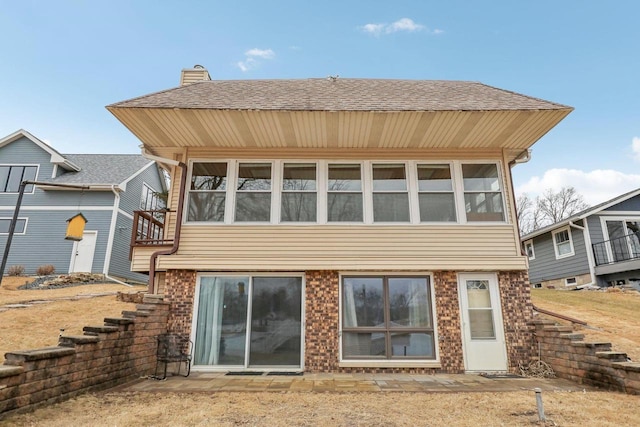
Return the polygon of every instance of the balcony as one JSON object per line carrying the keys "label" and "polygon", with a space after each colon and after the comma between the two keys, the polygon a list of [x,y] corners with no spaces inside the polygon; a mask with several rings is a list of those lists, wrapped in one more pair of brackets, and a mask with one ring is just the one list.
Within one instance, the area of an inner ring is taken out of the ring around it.
{"label": "balcony", "polygon": [[609,240],[593,244],[592,245],[597,275],[610,274],[625,271],[640,269],[640,232],[637,232]]}
{"label": "balcony", "polygon": [[165,210],[150,210],[146,211],[134,211],[132,234],[131,241],[130,260],[133,252],[133,248],[138,247],[163,246],[169,246],[173,245],[173,239],[167,239],[165,235],[165,226],[169,217],[175,211]]}

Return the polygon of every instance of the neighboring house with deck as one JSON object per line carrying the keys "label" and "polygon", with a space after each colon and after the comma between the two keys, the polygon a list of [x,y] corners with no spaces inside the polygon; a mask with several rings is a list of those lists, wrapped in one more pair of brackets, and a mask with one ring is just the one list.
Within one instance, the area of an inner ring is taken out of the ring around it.
{"label": "neighboring house with deck", "polygon": [[[165,191],[166,184],[156,163],[139,155],[97,154],[62,154],[25,130],[20,130],[0,139],[0,253],[4,253],[9,227],[16,205],[20,183],[25,180],[57,184],[67,184],[89,187],[83,190],[44,185],[26,186],[7,262],[7,270],[14,265],[24,266],[25,274],[34,275],[39,265],[54,265],[56,273],[81,272],[99,273],[121,280],[145,282],[148,275],[131,271],[129,258],[134,211],[154,209],[160,202],[157,194]],[[81,241],[65,240],[67,220],[81,212],[87,221]]]}
{"label": "neighboring house with deck", "polygon": [[575,214],[566,219],[522,236],[523,248],[529,259],[529,275],[532,286],[537,287],[571,288],[591,285],[598,286],[633,285],[637,287],[640,282],[640,188],[619,196]]}
{"label": "neighboring house with deck", "polygon": [[534,353],[534,336],[528,323],[532,315],[526,258],[521,252],[511,180],[511,166],[529,159],[529,148],[568,114],[572,108],[473,82],[329,78],[325,79],[211,81],[206,68],[183,69],[180,87],[120,102],[106,107],[143,142],[143,152],[171,169],[171,187],[167,214],[162,231],[142,222],[133,251],[132,270],[150,274],[149,293],[161,295],[171,306],[169,331],[189,336],[195,342],[194,371],[419,372],[516,371],[519,363],[528,363]]}

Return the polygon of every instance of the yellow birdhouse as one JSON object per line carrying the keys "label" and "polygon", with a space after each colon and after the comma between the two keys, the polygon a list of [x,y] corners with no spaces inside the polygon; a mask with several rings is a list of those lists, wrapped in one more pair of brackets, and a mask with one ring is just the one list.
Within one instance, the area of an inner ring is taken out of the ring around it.
{"label": "yellow birdhouse", "polygon": [[65,240],[82,241],[85,225],[88,221],[87,220],[82,213],[79,213],[74,216],[68,219],[67,224],[68,222]]}

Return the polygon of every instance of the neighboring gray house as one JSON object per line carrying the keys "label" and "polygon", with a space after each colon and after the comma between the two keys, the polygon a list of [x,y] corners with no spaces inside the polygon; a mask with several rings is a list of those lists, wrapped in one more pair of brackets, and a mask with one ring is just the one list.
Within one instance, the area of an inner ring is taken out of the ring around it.
{"label": "neighboring gray house", "polygon": [[[27,274],[34,274],[39,265],[52,264],[58,273],[77,272],[101,273],[125,281],[147,281],[147,275],[131,272],[129,257],[134,211],[161,208],[158,193],[166,191],[166,184],[156,163],[139,155],[93,154],[61,154],[25,130],[21,130],[0,139],[0,254],[4,253],[10,223],[17,200],[19,183],[24,180],[90,186],[85,191],[51,186],[27,186],[23,199],[7,265],[7,270],[13,265],[23,265]],[[77,242],[65,240],[67,220],[81,212],[87,220],[82,240]]]}
{"label": "neighboring gray house", "polygon": [[561,288],[588,285],[607,286],[629,284],[637,286],[640,281],[640,188],[587,209],[559,222],[522,236],[523,248],[529,259],[529,274],[532,287],[552,287]]}

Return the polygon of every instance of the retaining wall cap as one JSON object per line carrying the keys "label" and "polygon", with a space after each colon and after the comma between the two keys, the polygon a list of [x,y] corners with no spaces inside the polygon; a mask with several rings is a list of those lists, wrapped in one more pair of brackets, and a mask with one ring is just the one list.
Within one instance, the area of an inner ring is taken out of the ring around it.
{"label": "retaining wall cap", "polygon": [[82,335],[77,335],[75,336],[63,336],[59,338],[60,345],[63,345],[68,342],[75,344],[83,344],[96,343],[100,341],[100,338],[96,336]]}
{"label": "retaining wall cap", "polygon": [[55,358],[75,354],[75,350],[65,347],[58,346],[54,347],[49,347],[31,350],[15,351],[9,352],[5,354],[6,361],[13,360],[18,360],[31,361]]}
{"label": "retaining wall cap", "polygon": [[134,320],[130,318],[105,318],[104,321],[106,323],[121,325],[126,325],[133,324]]}
{"label": "retaining wall cap", "polygon": [[12,366],[0,365],[0,378],[4,378],[8,377],[22,374],[24,372],[24,368],[21,366]]}
{"label": "retaining wall cap", "polygon": [[108,333],[119,332],[120,329],[116,326],[85,326],[82,330],[86,332],[103,333]]}
{"label": "retaining wall cap", "polygon": [[614,362],[613,361],[612,366],[617,368],[618,367],[623,369],[627,371],[636,372],[640,372],[640,363],[638,362]]}

